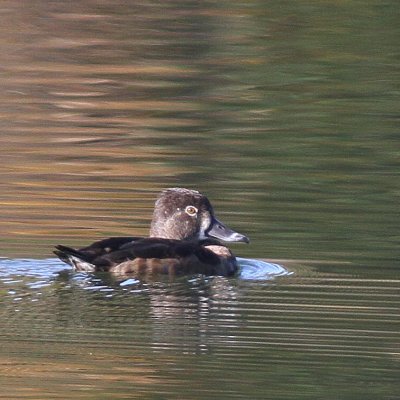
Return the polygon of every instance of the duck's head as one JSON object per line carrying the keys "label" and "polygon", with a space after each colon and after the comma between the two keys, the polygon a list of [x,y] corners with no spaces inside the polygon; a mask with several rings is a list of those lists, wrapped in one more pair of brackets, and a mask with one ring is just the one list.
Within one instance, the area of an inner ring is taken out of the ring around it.
{"label": "duck's head", "polygon": [[197,191],[181,188],[170,188],[161,192],[156,202],[152,221],[151,225],[150,236],[155,237],[181,240],[188,239],[196,239],[200,240],[215,239],[230,242],[242,242],[249,243],[249,239],[245,236],[232,230],[216,219],[212,206],[207,197]]}

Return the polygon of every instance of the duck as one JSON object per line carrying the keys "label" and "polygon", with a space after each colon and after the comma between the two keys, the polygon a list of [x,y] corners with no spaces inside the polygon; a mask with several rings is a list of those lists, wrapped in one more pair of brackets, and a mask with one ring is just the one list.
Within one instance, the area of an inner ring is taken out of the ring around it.
{"label": "duck", "polygon": [[249,243],[249,238],[229,228],[216,218],[213,207],[206,196],[195,190],[177,187],[162,190],[155,202],[149,237],[113,237],[97,241],[87,246],[77,249],[62,245],[57,245],[54,252],[60,260],[69,265],[76,271],[92,273],[97,272],[109,272],[121,276],[138,276],[160,274],[176,275],[191,274],[202,274],[208,276],[234,276],[238,271],[238,262],[229,248],[221,242],[238,242]]}

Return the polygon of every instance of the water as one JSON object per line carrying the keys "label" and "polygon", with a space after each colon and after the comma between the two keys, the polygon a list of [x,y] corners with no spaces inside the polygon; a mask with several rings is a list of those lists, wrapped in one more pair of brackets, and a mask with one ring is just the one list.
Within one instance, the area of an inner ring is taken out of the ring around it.
{"label": "water", "polygon": [[[290,275],[276,265],[241,260],[241,275],[237,278],[182,277],[172,282],[167,279],[147,282],[132,279],[113,283],[108,275],[73,274],[53,258],[40,262],[29,260],[3,260],[0,264],[2,295],[1,313],[2,329],[1,363],[2,387],[9,398],[126,398],[218,398],[355,398],[396,398],[398,371],[398,281],[390,271],[383,271],[380,278],[359,278],[360,270],[351,274],[331,265],[300,266],[295,274]],[[264,270],[264,279],[255,273]]]}
{"label": "water", "polygon": [[[41,0],[34,2],[2,1],[0,100],[0,258],[0,399],[227,398],[258,399],[398,399],[399,343],[399,114],[399,9],[396,1],[348,2],[169,2],[81,1],[73,4]],[[250,245],[233,244],[231,249],[240,257],[241,273],[233,279],[193,276],[170,279],[118,281],[107,275],[75,274],[52,256],[53,244],[79,245],[112,235],[147,235],[156,192],[171,185],[193,188],[208,194],[221,221],[252,239]]]}

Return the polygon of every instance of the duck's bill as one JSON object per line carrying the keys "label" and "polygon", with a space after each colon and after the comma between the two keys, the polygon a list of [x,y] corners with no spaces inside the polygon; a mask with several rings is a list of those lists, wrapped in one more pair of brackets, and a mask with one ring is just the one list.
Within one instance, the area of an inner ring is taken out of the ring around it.
{"label": "duck's bill", "polygon": [[232,230],[216,219],[214,219],[210,229],[206,232],[207,236],[228,242],[240,242],[249,243],[249,238],[239,233]]}

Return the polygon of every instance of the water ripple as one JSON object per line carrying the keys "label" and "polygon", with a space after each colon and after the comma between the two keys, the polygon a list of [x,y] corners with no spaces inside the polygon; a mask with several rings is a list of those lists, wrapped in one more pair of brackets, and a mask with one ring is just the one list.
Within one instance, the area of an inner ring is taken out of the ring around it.
{"label": "water ripple", "polygon": [[[0,258],[0,280],[5,284],[14,284],[23,282],[33,289],[37,288],[39,289],[49,284],[63,271],[69,268],[58,260],[54,259],[37,260],[33,259],[14,259]],[[239,278],[243,280],[259,281],[266,280],[270,280],[280,276],[291,275],[289,271],[279,264],[254,259],[238,258],[240,269]],[[76,273],[70,278],[76,283],[86,286],[86,289],[92,289],[99,290],[104,289],[104,283],[101,278],[95,278],[93,275],[84,273]],[[140,281],[136,279],[130,278],[120,283],[120,287],[125,287],[136,286]],[[189,281],[196,281],[198,278],[189,277]],[[95,288],[93,288],[93,282],[95,282]]]}
{"label": "water ripple", "polygon": [[274,279],[276,277],[280,276],[284,276],[292,274],[292,273],[282,266],[278,264],[255,259],[237,258],[240,266],[240,278],[244,280],[253,280],[257,281]]}
{"label": "water ripple", "polygon": [[4,283],[11,278],[9,277],[21,276],[42,279],[54,278],[58,273],[66,269],[65,264],[61,264],[58,259],[47,259],[43,260],[33,259],[14,259],[0,258],[0,278]]}

